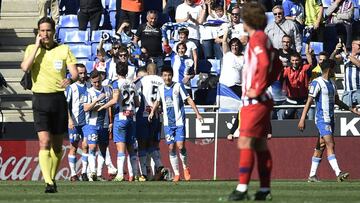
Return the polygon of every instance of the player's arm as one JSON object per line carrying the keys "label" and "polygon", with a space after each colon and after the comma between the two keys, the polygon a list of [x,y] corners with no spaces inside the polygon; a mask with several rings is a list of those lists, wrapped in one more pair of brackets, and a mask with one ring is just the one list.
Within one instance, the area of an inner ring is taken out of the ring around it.
{"label": "player's arm", "polygon": [[309,95],[303,111],[299,122],[298,124],[298,128],[301,132],[302,131],[305,129],[305,122],[306,116],[310,108],[313,101],[313,97],[310,96]]}
{"label": "player's arm", "polygon": [[118,88],[114,88],[113,91],[112,99],[105,104],[101,106],[98,110],[99,111],[104,110],[102,109],[106,109],[114,105],[118,102],[119,96],[119,90]]}
{"label": "player's arm", "polygon": [[355,114],[360,115],[360,113],[357,109],[356,107],[350,107],[344,103],[344,102],[340,100],[338,95],[335,95],[335,104],[337,104],[338,105],[340,109],[349,111]]}
{"label": "player's arm", "polygon": [[153,108],[152,108],[150,113],[148,117],[148,119],[149,123],[152,119],[160,104],[160,101],[156,100],[154,103]]}
{"label": "player's arm", "polygon": [[67,112],[68,114],[68,128],[70,129],[74,129],[74,123],[71,116],[70,110],[69,108]]}
{"label": "player's arm", "polygon": [[92,102],[88,103],[84,103],[84,111],[87,112],[92,110],[96,108],[94,107],[98,108],[96,106],[99,101],[105,98],[105,93],[104,95],[103,93],[99,95],[96,99],[92,100],[89,100]]}
{"label": "player's arm", "polygon": [[190,96],[186,99],[188,103],[194,111],[196,115],[196,117],[201,123],[203,120],[203,118],[199,112],[197,107],[196,105]]}

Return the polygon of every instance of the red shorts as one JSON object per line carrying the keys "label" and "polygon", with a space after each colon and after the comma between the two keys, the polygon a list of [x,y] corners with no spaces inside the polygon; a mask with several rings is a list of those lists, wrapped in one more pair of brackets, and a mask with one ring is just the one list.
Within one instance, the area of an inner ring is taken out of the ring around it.
{"label": "red shorts", "polygon": [[255,138],[265,137],[268,135],[267,134],[271,133],[271,128],[270,117],[273,106],[273,104],[272,100],[268,100],[268,101],[263,102],[246,106],[244,106],[239,110],[241,110],[240,115],[240,127],[239,125],[240,131],[240,136],[257,137]]}

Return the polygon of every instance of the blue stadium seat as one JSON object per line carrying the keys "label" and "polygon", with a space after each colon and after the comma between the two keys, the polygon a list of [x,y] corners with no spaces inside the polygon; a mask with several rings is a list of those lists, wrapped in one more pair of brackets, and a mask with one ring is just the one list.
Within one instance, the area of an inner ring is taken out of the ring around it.
{"label": "blue stadium seat", "polygon": [[77,59],[84,59],[91,60],[91,46],[89,45],[73,44],[69,44],[69,46],[72,52]]}
{"label": "blue stadium seat", "polygon": [[77,16],[78,15],[64,15],[59,17],[59,22],[58,26],[61,28],[75,28],[79,27]]}
{"label": "blue stadium seat", "polygon": [[199,77],[199,75],[195,75],[194,78],[191,79],[191,88],[197,88],[198,86],[197,81],[198,83]]}
{"label": "blue stadium seat", "polygon": [[101,0],[102,4],[102,6],[105,8],[103,9],[108,9],[109,7],[109,0]]}
{"label": "blue stadium seat", "polygon": [[274,18],[274,14],[271,12],[267,12],[265,13],[267,17],[267,24],[269,24],[275,21]]}
{"label": "blue stadium seat", "polygon": [[326,8],[330,6],[331,4],[331,0],[322,0],[323,6],[323,7],[327,7]]}
{"label": "blue stadium seat", "polygon": [[[92,43],[91,46],[91,59],[94,60],[95,60],[96,57],[97,47],[99,43]],[[108,51],[112,48],[112,44],[110,43],[105,43],[103,46],[103,48],[106,50],[104,51]]]}
{"label": "blue stadium seat", "polygon": [[112,25],[112,29],[115,29],[116,27],[116,12],[115,11],[111,11],[109,12],[111,27]]}
{"label": "blue stadium seat", "polygon": [[58,42],[63,43],[64,43],[65,39],[65,36],[67,32],[78,31],[78,28],[61,28],[61,29],[59,28],[57,36]]}
{"label": "blue stadium seat", "polygon": [[116,0],[108,0],[108,10],[111,11],[116,11]]}
{"label": "blue stadium seat", "polygon": [[109,33],[111,36],[114,35],[115,31],[113,30],[95,30],[97,31],[92,31],[91,36],[91,43],[96,43],[100,42],[101,38],[103,32]]}
{"label": "blue stadium seat", "polygon": [[216,73],[216,75],[220,75],[221,69],[221,60],[217,59],[209,59],[207,60],[211,63],[212,67],[211,65],[211,71],[212,73]]}
{"label": "blue stadium seat", "polygon": [[63,42],[66,43],[78,43],[87,44],[89,40],[89,31],[83,31],[77,30],[75,31],[69,31],[65,33],[65,36]]}
{"label": "blue stadium seat", "polygon": [[360,16],[359,11],[360,13],[360,8],[354,8],[354,17],[353,17],[355,21],[359,21],[360,20]]}
{"label": "blue stadium seat", "polygon": [[88,61],[84,64],[86,67],[86,69],[88,74],[92,72],[95,62],[96,61]]}
{"label": "blue stadium seat", "polygon": [[211,72],[212,64],[207,60],[199,60],[198,63],[198,71],[204,73],[209,73]]}
{"label": "blue stadium seat", "polygon": [[[319,55],[319,53],[323,51],[323,42],[310,42],[310,45],[311,47],[314,51],[315,55]],[[301,55],[304,56],[305,56],[305,45],[307,44],[303,43],[302,49],[301,51]]]}

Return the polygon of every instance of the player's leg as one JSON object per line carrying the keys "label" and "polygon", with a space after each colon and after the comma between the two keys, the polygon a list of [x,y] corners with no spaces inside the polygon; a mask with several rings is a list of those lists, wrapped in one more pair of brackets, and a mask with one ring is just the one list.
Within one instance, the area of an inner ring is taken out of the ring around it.
{"label": "player's leg", "polygon": [[78,147],[78,143],[80,138],[77,131],[76,127],[73,128],[75,129],[68,129],[70,147],[68,155],[68,159],[70,171],[70,181],[78,181],[79,179],[76,173],[76,161],[77,163],[76,156],[76,152]]}
{"label": "player's leg", "polygon": [[113,129],[114,143],[116,144],[117,154],[117,174],[113,181],[123,181],[124,179],[124,165],[125,161],[126,139],[125,137],[126,129],[125,127],[126,125],[125,121],[119,120],[115,120],[113,125]]}
{"label": "player's leg", "polygon": [[106,151],[109,141],[108,128],[103,128],[100,133],[98,141],[99,152],[97,158],[97,173],[96,171],[97,178],[98,180],[103,181],[105,180],[102,175],[104,163],[105,163]]}
{"label": "player's leg", "polygon": [[314,152],[312,158],[311,166],[309,175],[308,180],[308,182],[319,182],[319,180],[316,174],[317,170],[318,167],[321,162],[322,158],[322,155],[325,148],[325,142],[323,138],[322,137],[318,137],[318,138]]}
{"label": "player's leg", "polygon": [[83,137],[82,144],[81,142],[82,146],[82,166],[81,175],[82,181],[87,181],[89,180],[87,175],[88,161],[88,150],[87,137]]}
{"label": "player's leg", "polygon": [[[154,173],[155,171],[155,180],[163,180],[165,175],[168,173],[168,170],[164,168],[164,166],[161,160],[161,156],[160,149],[159,145],[161,136],[161,123],[159,118],[155,119],[153,119],[153,120],[150,124],[150,142],[149,153],[151,157],[154,162],[155,168]],[[151,164],[148,164],[148,167],[151,168]],[[147,163],[152,163],[148,161]]]}
{"label": "player's leg", "polygon": [[96,173],[96,153],[97,149],[99,132],[96,128],[95,126],[93,127],[92,127],[88,135],[87,136],[88,139],[87,139],[89,147],[89,154],[88,159],[89,169],[88,178],[89,176],[89,181],[96,181],[97,178]]}
{"label": "player's leg", "polygon": [[117,170],[113,164],[112,162],[111,155],[109,148],[109,144],[106,149],[105,164],[106,165],[108,169],[108,173],[111,177],[116,175],[117,174]]}
{"label": "player's leg", "polygon": [[176,146],[175,137],[176,127],[174,127],[164,126],[165,139],[167,144],[168,144],[169,159],[174,173],[174,176],[173,181],[176,182],[180,180],[180,176],[178,158],[176,152]]}
{"label": "player's leg", "polygon": [[149,146],[149,131],[148,124],[142,116],[141,118],[137,118],[136,123],[137,127],[136,132],[136,138],[138,142],[138,154],[140,167],[141,175],[139,178],[140,181],[146,181],[147,179],[147,170],[146,166],[147,162],[147,154]]}
{"label": "player's leg", "polygon": [[179,151],[180,159],[181,159],[184,173],[184,178],[187,182],[188,181],[191,179],[190,171],[188,163],[188,156],[187,151],[185,145],[185,126],[180,126],[182,127],[177,127],[175,134],[176,133],[175,139],[177,147]]}
{"label": "player's leg", "polygon": [[[126,142],[127,148],[129,155],[130,164],[132,169],[130,169],[129,172],[129,178],[130,176],[130,171],[132,170],[133,175],[131,176],[134,177],[134,180],[138,180],[139,176],[138,158],[137,154],[138,148],[136,143],[137,141],[135,137],[136,133],[136,126],[134,121],[130,120],[128,126],[126,134]],[[129,179],[130,182],[130,178]]]}

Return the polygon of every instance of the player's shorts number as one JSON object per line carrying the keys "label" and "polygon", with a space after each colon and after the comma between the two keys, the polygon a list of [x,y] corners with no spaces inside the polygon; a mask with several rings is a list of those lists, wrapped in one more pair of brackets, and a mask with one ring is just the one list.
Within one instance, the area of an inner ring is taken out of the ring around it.
{"label": "player's shorts number", "polygon": [[168,133],[167,135],[165,135],[166,142],[171,142],[175,140],[175,138],[174,137],[169,135]]}
{"label": "player's shorts number", "polygon": [[79,141],[81,136],[81,135],[76,133],[74,134],[70,134],[69,137],[70,140]]}
{"label": "player's shorts number", "polygon": [[94,142],[96,142],[98,139],[98,135],[96,134],[92,134],[88,136],[88,140]]}

